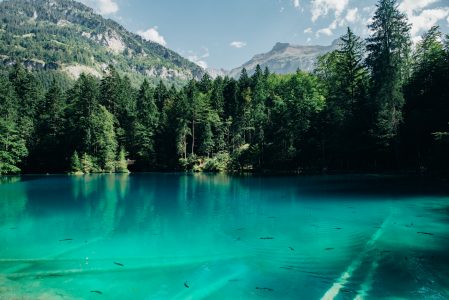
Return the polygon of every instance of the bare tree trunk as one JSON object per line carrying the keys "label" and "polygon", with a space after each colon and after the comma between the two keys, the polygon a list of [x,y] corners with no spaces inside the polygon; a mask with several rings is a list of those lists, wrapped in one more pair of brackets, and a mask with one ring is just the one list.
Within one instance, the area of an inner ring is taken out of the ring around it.
{"label": "bare tree trunk", "polygon": [[192,139],[191,154],[194,155],[194,151],[195,139],[195,121],[193,118],[192,123]]}
{"label": "bare tree trunk", "polygon": [[184,159],[187,159],[187,138],[185,132],[184,132],[183,136],[184,152]]}

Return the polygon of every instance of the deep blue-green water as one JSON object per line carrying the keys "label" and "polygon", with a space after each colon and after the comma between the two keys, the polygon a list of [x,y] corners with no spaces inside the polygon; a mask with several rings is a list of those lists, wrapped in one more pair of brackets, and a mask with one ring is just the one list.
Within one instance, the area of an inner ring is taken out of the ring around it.
{"label": "deep blue-green water", "polygon": [[176,174],[137,174],[133,175],[54,176],[3,177],[0,186],[0,299],[449,299],[449,191],[446,186],[425,180],[372,176],[276,177]]}

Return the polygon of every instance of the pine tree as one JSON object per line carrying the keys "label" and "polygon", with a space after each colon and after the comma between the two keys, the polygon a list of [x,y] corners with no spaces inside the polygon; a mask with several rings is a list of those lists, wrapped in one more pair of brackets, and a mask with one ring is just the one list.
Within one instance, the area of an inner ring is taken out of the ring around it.
{"label": "pine tree", "polygon": [[155,164],[155,135],[156,135],[159,123],[159,112],[154,97],[154,91],[147,80],[144,80],[141,86],[137,97],[136,112],[136,119],[134,125],[134,143],[133,147],[134,151],[137,156],[138,163],[148,168]]}
{"label": "pine tree", "polygon": [[119,152],[116,168],[115,168],[117,173],[129,173],[127,160],[126,159],[126,152],[124,148],[122,146]]}
{"label": "pine tree", "polygon": [[101,104],[91,117],[94,125],[92,133],[93,147],[91,154],[96,160],[98,164],[98,168],[103,171],[108,173],[115,172],[116,161],[118,145],[114,128],[114,116],[103,106]]}
{"label": "pine tree", "polygon": [[[37,109],[43,100],[44,90],[41,84],[34,75],[25,69],[21,63],[16,62],[9,76],[11,82],[15,89],[18,100],[18,113],[17,128],[25,140],[27,149],[31,154],[35,152],[36,148],[37,137],[35,133],[36,125],[36,119]],[[24,161],[23,164],[26,169],[32,162],[32,161]]]}
{"label": "pine tree", "polygon": [[8,79],[1,75],[0,76],[0,157],[0,175],[3,174],[19,173],[21,170],[19,166],[22,160],[28,153],[25,139],[18,126],[19,115],[18,108],[18,100],[15,93],[14,88]]}
{"label": "pine tree", "polygon": [[78,155],[77,151],[75,151],[72,156],[71,159],[70,170],[71,174],[77,175],[79,174],[83,174],[83,166]]}
{"label": "pine tree", "polygon": [[447,122],[449,118],[449,106],[446,101],[449,97],[449,89],[447,83],[449,82],[447,52],[445,51],[441,33],[438,26],[434,26],[427,33],[423,35],[422,41],[417,45],[412,65],[413,73],[405,88],[406,102],[404,115],[404,124],[402,127],[402,142],[403,150],[410,162],[415,168],[419,169],[431,166],[438,168],[443,166],[446,159],[445,155],[441,156],[445,151],[445,147],[439,148],[445,143],[436,142],[432,134],[438,132],[445,132],[449,130]]}
{"label": "pine tree", "polygon": [[71,139],[70,143],[78,146],[74,149],[81,153],[95,153],[94,145],[96,142],[93,137],[94,123],[92,117],[98,109],[99,105],[98,96],[99,98],[99,88],[97,79],[89,75],[82,74],[73,87],[68,93],[69,97],[69,105],[67,113],[69,115],[68,122],[68,128]]}
{"label": "pine tree", "polygon": [[340,38],[339,48],[319,58],[315,73],[320,77],[326,88],[326,105],[315,124],[316,135],[320,137],[321,151],[321,160],[324,169],[330,166],[344,168],[349,165],[351,161],[365,159],[363,151],[359,151],[360,145],[366,146],[366,141],[362,139],[369,133],[369,124],[366,120],[370,120],[370,115],[366,108],[366,103],[369,73],[363,63],[363,45],[359,37],[354,34],[349,27],[346,34]]}
{"label": "pine tree", "polygon": [[123,146],[130,147],[131,143],[130,138],[134,120],[135,104],[135,99],[134,90],[131,85],[130,79],[127,77],[121,77],[115,68],[111,65],[110,65],[105,76],[101,81],[100,89],[101,91],[99,99],[100,104],[104,105],[108,111],[112,113],[114,117],[114,124],[118,141]]}
{"label": "pine tree", "polygon": [[376,123],[374,127],[374,133],[381,145],[389,145],[397,135],[399,126],[402,120],[402,109],[404,102],[402,88],[408,72],[406,69],[410,50],[410,26],[405,15],[399,11],[396,0],[380,0],[372,22],[369,27],[373,33],[368,39],[367,49],[368,53],[367,62],[372,74],[372,90],[373,104],[377,112]]}
{"label": "pine tree", "polygon": [[64,144],[63,140],[65,132],[65,99],[61,88],[54,80],[51,86],[40,106],[38,109],[38,114],[36,120],[36,148],[30,159],[39,171],[65,171],[61,168],[64,166]]}
{"label": "pine tree", "polygon": [[92,157],[86,153],[85,152],[82,156],[81,160],[82,170],[83,173],[86,174],[94,173],[99,171],[96,167],[94,161]]}

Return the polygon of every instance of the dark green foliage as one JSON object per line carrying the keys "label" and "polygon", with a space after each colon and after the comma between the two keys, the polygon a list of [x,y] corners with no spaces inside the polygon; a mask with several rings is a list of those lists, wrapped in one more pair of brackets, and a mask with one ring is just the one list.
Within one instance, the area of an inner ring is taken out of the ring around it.
{"label": "dark green foliage", "polygon": [[376,112],[376,121],[373,128],[373,133],[377,138],[380,144],[387,146],[394,140],[397,135],[400,123],[402,122],[402,110],[404,103],[404,97],[402,91],[403,85],[407,76],[407,65],[410,49],[410,26],[407,22],[406,15],[400,12],[397,6],[397,0],[380,0],[377,5],[377,9],[372,23],[369,27],[373,32],[367,43],[368,57],[367,62],[372,74],[372,99]]}
{"label": "dark green foliage", "polygon": [[133,142],[132,149],[140,167],[144,169],[149,169],[154,166],[156,160],[155,151],[155,136],[158,130],[159,118],[159,113],[158,108],[156,105],[154,90],[145,79],[141,86],[137,96],[136,111],[136,118],[133,127]]}
{"label": "dark green foliage", "polygon": [[124,148],[122,147],[119,152],[117,160],[117,163],[115,168],[115,172],[120,173],[129,173],[128,167],[128,163],[126,159],[126,153]]}
{"label": "dark green foliage", "polygon": [[21,64],[16,63],[9,76],[10,80],[14,87],[16,92],[18,103],[17,102],[18,110],[17,128],[25,140],[28,150],[31,156],[36,149],[37,139],[37,135],[35,134],[37,109],[43,101],[44,91],[42,86],[32,73],[28,72]]}
{"label": "dark green foliage", "polygon": [[78,154],[76,150],[71,157],[70,169],[70,173],[73,174],[82,174],[83,172],[83,167],[82,165]]}
{"label": "dark green foliage", "polygon": [[244,68],[239,79],[204,76],[199,80],[190,80],[184,87],[167,86],[162,80],[155,85],[145,79],[136,90],[127,76],[111,65],[101,80],[83,73],[74,84],[69,84],[63,76],[43,76],[38,72],[31,73],[18,63],[8,76],[0,75],[0,173],[35,172],[70,172],[76,174],[102,172],[128,172],[128,163],[134,171],[167,170],[185,170],[215,172],[230,171],[259,171],[270,170],[295,172],[331,170],[357,171],[410,170],[449,170],[449,130],[449,37],[443,38],[437,27],[430,29],[411,56],[407,20],[397,11],[395,0],[381,0],[371,27],[373,33],[366,44],[349,29],[341,38],[338,49],[320,58],[314,73],[298,72],[294,74],[276,75],[258,67],[251,77]]}
{"label": "dark green foliage", "polygon": [[19,109],[19,102],[13,86],[7,78],[0,75],[0,154],[0,175],[5,174],[11,174],[20,172],[19,166],[21,161],[28,153],[26,146],[26,140],[18,125],[20,120]]}
{"label": "dark green foliage", "polygon": [[46,170],[52,172],[64,172],[64,165],[61,165],[61,161],[64,161],[64,151],[60,151],[64,148],[64,130],[66,122],[65,115],[66,104],[65,101],[65,96],[61,88],[55,81],[51,86],[41,104],[37,110],[38,112],[36,118],[36,143],[34,151],[30,155],[30,160],[33,161],[34,167],[39,170]]}
{"label": "dark green foliage", "polygon": [[320,156],[315,158],[319,160],[324,168],[349,168],[353,166],[359,166],[367,159],[362,153],[367,151],[366,147],[370,147],[370,142],[367,138],[370,125],[374,122],[372,113],[367,107],[369,79],[368,72],[363,61],[363,42],[348,28],[347,32],[340,40],[340,48],[321,57],[315,72],[322,79],[326,89],[326,105],[314,125],[315,134],[320,150]]}
{"label": "dark green foliage", "polygon": [[[415,163],[417,168],[422,168],[431,166],[438,169],[447,169],[449,165],[447,154],[447,145],[445,142],[445,132],[449,131],[448,120],[449,122],[449,53],[442,40],[442,37],[438,27],[433,27],[430,31],[423,36],[423,40],[418,44],[413,61],[412,67],[413,71],[410,79],[406,85],[405,92],[407,102],[405,108],[405,122],[402,128],[403,138],[403,147],[407,156],[408,163]],[[446,44],[449,42],[446,37]]]}

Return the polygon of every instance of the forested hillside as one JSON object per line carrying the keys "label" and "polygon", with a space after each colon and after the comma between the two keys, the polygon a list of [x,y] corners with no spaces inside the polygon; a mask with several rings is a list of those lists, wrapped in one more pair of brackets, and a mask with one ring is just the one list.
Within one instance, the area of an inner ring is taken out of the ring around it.
{"label": "forested hillside", "polygon": [[0,64],[7,66],[14,64],[16,60],[20,60],[29,69],[43,73],[48,78],[51,73],[57,72],[76,79],[82,72],[101,77],[109,64],[113,64],[117,70],[128,76],[134,85],[140,84],[144,78],[156,83],[161,79],[167,82],[181,84],[192,78],[200,78],[204,72],[200,67],[168,49],[156,43],[144,40],[139,36],[128,31],[120,25],[95,13],[92,9],[78,2],[70,0],[9,0],[0,2]]}
{"label": "forested hillside", "polygon": [[408,21],[398,10],[394,0],[380,0],[370,29],[373,34],[364,42],[348,28],[337,49],[321,57],[313,73],[298,72],[290,75],[277,75],[258,67],[250,77],[244,69],[238,80],[219,77],[213,81],[207,74],[200,81],[192,80],[180,89],[160,83],[153,87],[147,80],[136,90],[128,78],[110,66],[102,80],[89,75],[82,75],[73,86],[66,87],[56,80],[47,90],[36,76],[18,63],[11,72],[0,77],[0,174],[24,172],[66,172],[81,173],[126,171],[126,159],[132,160],[130,169],[135,170],[258,171],[269,170],[302,172],[327,170],[350,171],[381,171],[388,170],[447,171],[449,167],[449,150],[449,37],[443,37],[437,27],[432,28],[415,48],[411,46]]}

